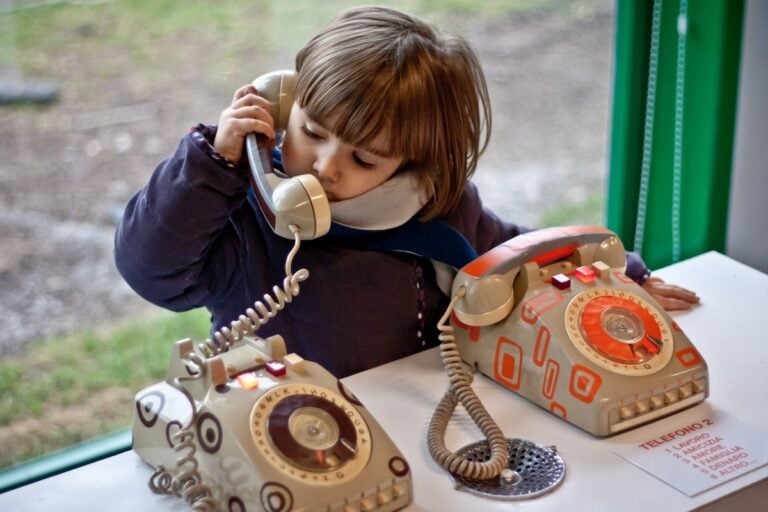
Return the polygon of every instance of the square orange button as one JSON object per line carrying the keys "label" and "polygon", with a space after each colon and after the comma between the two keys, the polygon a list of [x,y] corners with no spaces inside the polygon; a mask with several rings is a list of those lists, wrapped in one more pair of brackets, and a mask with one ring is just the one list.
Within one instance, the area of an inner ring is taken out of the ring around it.
{"label": "square orange button", "polygon": [[252,372],[247,372],[237,376],[236,379],[241,386],[245,389],[249,390],[257,388],[259,384],[259,380],[257,376]]}

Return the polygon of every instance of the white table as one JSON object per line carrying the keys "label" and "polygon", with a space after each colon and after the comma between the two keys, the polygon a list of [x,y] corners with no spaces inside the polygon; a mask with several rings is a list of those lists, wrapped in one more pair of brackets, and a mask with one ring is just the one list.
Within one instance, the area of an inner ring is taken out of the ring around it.
{"label": "white table", "polygon": [[[404,453],[412,469],[416,500],[408,511],[583,510],[670,511],[695,509],[764,510],[768,499],[768,465],[691,498],[614,454],[636,430],[602,440],[562,421],[479,375],[473,386],[506,435],[557,447],[566,465],[566,478],[554,491],[538,498],[514,502],[492,501],[454,490],[449,476],[430,459],[425,440],[428,421],[447,384],[437,351],[433,349],[350,377],[343,380],[374,415]],[[639,429],[652,428],[662,422],[677,426],[679,415],[699,411],[718,410],[761,430],[768,430],[768,341],[765,333],[768,317],[768,276],[719,254],[710,252],[658,271],[657,275],[695,290],[703,301],[693,310],[672,315],[708,362],[712,393],[704,403]],[[145,485],[151,470],[132,452],[127,452],[0,495],[0,510],[17,511],[103,510],[135,512],[149,510],[186,511],[190,508],[179,499],[153,495]],[[478,431],[465,414],[455,415],[447,435],[448,446],[455,449],[480,439]]]}

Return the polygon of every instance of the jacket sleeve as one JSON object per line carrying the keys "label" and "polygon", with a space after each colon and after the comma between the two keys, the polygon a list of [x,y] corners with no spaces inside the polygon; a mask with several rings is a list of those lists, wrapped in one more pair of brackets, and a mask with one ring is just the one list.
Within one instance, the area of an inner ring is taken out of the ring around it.
{"label": "jacket sleeve", "polygon": [[129,285],[145,299],[160,306],[179,311],[209,304],[210,297],[222,294],[237,276],[239,269],[237,263],[240,244],[237,226],[231,221],[231,215],[246,199],[248,187],[247,175],[244,170],[227,168],[209,156],[187,135],[180,143],[174,155],[159,165],[148,182],[130,201],[117,228],[115,239],[115,260],[118,270]]}
{"label": "jacket sleeve", "polygon": [[470,181],[466,186],[457,208],[447,216],[445,220],[462,233],[476,250],[478,254],[482,254],[505,241],[530,230],[512,223],[503,221],[493,212],[483,206],[477,187]]}
{"label": "jacket sleeve", "polygon": [[625,272],[626,275],[636,282],[641,285],[650,277],[651,272],[639,254],[631,251],[627,251],[627,266]]}

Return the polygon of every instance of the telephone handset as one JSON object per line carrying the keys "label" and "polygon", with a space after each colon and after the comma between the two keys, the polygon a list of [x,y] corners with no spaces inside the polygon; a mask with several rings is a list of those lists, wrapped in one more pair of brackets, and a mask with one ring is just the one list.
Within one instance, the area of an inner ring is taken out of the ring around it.
{"label": "telephone handset", "polygon": [[[251,180],[259,207],[275,233],[289,239],[294,239],[294,230],[298,230],[301,239],[313,239],[325,235],[330,229],[330,209],[327,198],[320,183],[313,175],[305,174],[286,179],[278,176],[274,171],[269,140],[264,135],[253,133],[246,135],[245,147],[251,170]],[[259,76],[253,83],[259,95],[270,101],[271,105],[270,113],[274,121],[276,130],[285,130],[293,103],[296,84],[296,73],[288,70],[281,70]]]}
{"label": "telephone handset", "polygon": [[[459,321],[472,326],[484,326],[493,324],[507,317],[516,304],[515,295],[519,299],[522,291],[531,280],[530,272],[538,273],[540,267],[576,255],[583,264],[593,261],[603,261],[613,268],[625,268],[626,263],[624,250],[619,239],[609,230],[599,227],[564,226],[548,228],[530,232],[511,239],[482,255],[461,270],[454,281],[453,288],[454,292],[462,287],[467,288],[464,297],[456,305],[455,314]],[[584,255],[587,247],[597,249],[597,254]],[[517,294],[512,284],[517,283]]]}

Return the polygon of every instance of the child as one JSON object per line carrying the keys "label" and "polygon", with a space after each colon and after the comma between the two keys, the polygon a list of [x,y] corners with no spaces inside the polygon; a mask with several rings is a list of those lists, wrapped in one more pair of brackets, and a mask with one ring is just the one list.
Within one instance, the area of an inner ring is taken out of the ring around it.
{"label": "child", "polygon": [[[437,324],[447,305],[451,280],[446,264],[457,267],[524,230],[483,209],[475,187],[468,181],[488,140],[491,122],[486,82],[474,52],[462,38],[442,35],[420,20],[387,8],[365,7],[350,10],[333,21],[298,53],[296,101],[276,156],[282,157],[282,171],[291,176],[310,172],[319,179],[331,203],[333,227],[329,235],[302,243],[294,264],[312,272],[298,296],[258,331],[261,337],[281,333],[291,351],[319,363],[340,378],[437,345]],[[244,135],[253,131],[277,138],[266,102],[251,85],[236,90],[231,105],[222,112],[218,127],[200,125],[182,140],[175,154],[157,168],[146,186],[130,201],[116,235],[116,263],[125,280],[144,298],[177,312],[203,306],[211,311],[214,330],[228,326],[283,278],[283,264],[294,242],[274,235],[249,192],[248,163],[243,154]],[[627,272],[668,308],[684,308],[697,301],[695,294],[652,277],[636,255],[629,256]]]}

